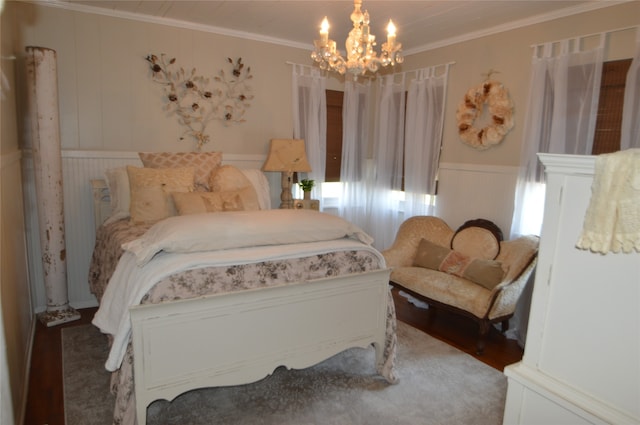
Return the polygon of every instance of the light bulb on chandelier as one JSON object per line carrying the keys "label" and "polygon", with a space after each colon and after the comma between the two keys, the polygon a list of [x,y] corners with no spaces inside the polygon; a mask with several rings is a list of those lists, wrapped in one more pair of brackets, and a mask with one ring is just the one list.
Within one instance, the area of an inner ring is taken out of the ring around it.
{"label": "light bulb on chandelier", "polygon": [[354,0],[354,10],[350,17],[354,28],[350,31],[345,43],[347,59],[343,58],[336,49],[336,42],[329,38],[329,24],[326,16],[323,20],[320,29],[320,39],[314,41],[315,48],[311,55],[312,59],[319,63],[319,67],[324,70],[332,70],[342,74],[348,72],[356,76],[363,75],[368,71],[375,73],[379,68],[402,63],[404,59],[401,53],[401,43],[396,42],[396,28],[391,19],[387,27],[387,42],[382,44],[380,56],[372,49],[376,44],[374,35],[370,33],[370,19],[367,11],[361,12],[362,0]]}

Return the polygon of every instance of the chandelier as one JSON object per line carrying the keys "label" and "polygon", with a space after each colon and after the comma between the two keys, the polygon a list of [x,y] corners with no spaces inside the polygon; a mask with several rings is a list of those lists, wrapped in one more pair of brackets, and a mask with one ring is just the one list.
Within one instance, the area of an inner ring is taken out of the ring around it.
{"label": "chandelier", "polygon": [[312,59],[319,63],[319,67],[324,70],[332,70],[342,74],[348,71],[356,76],[363,75],[368,71],[375,73],[381,67],[403,63],[404,58],[401,54],[401,43],[396,42],[396,29],[391,19],[387,27],[387,42],[382,44],[380,56],[372,49],[376,44],[374,35],[370,33],[370,19],[367,11],[361,12],[362,0],[354,0],[354,10],[350,16],[353,26],[345,43],[347,58],[343,58],[336,50],[336,42],[330,39],[328,34],[329,24],[326,15],[322,22],[320,32],[320,39],[314,41],[315,48],[311,55]]}

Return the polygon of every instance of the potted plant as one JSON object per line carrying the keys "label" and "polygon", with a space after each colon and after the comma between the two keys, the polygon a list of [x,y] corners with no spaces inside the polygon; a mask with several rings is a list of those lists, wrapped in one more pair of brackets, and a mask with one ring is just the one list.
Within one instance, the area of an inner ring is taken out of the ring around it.
{"label": "potted plant", "polygon": [[304,193],[304,199],[306,200],[310,199],[310,193],[315,184],[315,181],[311,179],[303,179],[299,181],[299,184]]}

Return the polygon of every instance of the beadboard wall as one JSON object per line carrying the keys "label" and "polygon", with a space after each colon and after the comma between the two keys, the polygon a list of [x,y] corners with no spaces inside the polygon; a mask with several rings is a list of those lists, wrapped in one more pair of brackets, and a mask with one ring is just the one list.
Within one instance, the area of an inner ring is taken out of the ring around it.
{"label": "beadboard wall", "polygon": [[[104,170],[127,165],[143,166],[136,152],[118,151],[85,151],[63,150],[62,155],[66,249],[67,253],[67,278],[69,302],[75,308],[83,308],[97,306],[97,299],[89,292],[88,279],[88,271],[95,240],[95,224],[90,179],[104,179]],[[32,300],[36,312],[44,311],[46,307],[46,299],[41,261],[41,254],[38,230],[37,204],[33,179],[33,163],[30,153],[25,151],[23,160],[25,188],[25,205],[30,277],[32,288]],[[228,154],[223,156],[223,163],[235,165],[240,168],[260,168],[266,159],[263,155],[247,154]],[[272,191],[272,204],[279,205],[280,173],[266,173]]]}
{"label": "beadboard wall", "polygon": [[[96,306],[97,301],[88,288],[88,270],[95,240],[95,224],[90,179],[104,178],[104,170],[125,165],[142,165],[136,152],[122,151],[89,151],[63,150],[62,154],[67,258],[67,275],[69,302],[75,309]],[[493,221],[501,227],[506,237],[510,227],[514,190],[518,167],[442,163],[439,174],[439,188],[436,213],[454,228],[470,219],[485,218]],[[33,180],[33,166],[29,151],[23,155],[25,205],[30,277],[33,307],[37,313],[47,308],[41,263],[37,259],[41,258],[38,232],[37,205]],[[223,155],[223,162],[243,168],[260,168],[266,158],[262,155],[246,154]],[[271,189],[271,199],[273,207],[279,205],[280,173],[266,173]]]}

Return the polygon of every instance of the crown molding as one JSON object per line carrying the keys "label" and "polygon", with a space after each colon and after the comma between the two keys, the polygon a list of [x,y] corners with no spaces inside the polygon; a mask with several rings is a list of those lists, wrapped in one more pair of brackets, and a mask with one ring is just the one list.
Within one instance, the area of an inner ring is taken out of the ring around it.
{"label": "crown molding", "polygon": [[[268,43],[306,50],[313,49],[313,45],[309,43],[304,43],[242,31],[161,17],[150,16],[141,14],[106,9],[98,7],[56,0],[24,0],[27,2],[40,5],[54,7],[74,11],[101,15],[181,28]],[[458,36],[432,43],[428,43],[421,46],[403,51],[405,57],[411,55],[467,41],[561,18],[630,2],[636,0],[598,0],[593,2],[582,4],[516,21],[479,31],[471,32]]]}
{"label": "crown molding", "polygon": [[309,50],[313,48],[312,43],[301,43],[279,38],[214,26],[200,24],[174,19],[146,15],[129,12],[116,11],[88,5],[52,0],[26,0],[31,3],[79,12],[94,14],[149,23],[169,26],[238,38],[268,43],[289,47]]}
{"label": "crown molding", "polygon": [[428,43],[418,47],[403,51],[405,57],[411,55],[468,41],[532,25],[538,24],[557,19],[575,15],[630,2],[635,0],[600,0],[595,2],[580,5],[535,16],[486,29],[479,31],[471,32],[458,36],[432,43]]}

